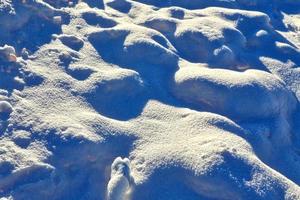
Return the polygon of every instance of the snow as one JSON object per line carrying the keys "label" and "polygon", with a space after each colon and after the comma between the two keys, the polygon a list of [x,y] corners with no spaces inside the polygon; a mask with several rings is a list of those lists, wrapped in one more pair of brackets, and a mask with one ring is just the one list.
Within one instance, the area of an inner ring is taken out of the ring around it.
{"label": "snow", "polygon": [[75,36],[71,35],[61,34],[63,35],[59,35],[58,38],[63,44],[77,51],[81,49],[84,44],[83,40]]}
{"label": "snow", "polygon": [[130,176],[130,162],[128,158],[126,158],[122,159],[121,157],[117,157],[112,164],[111,169],[111,175],[107,188],[107,200],[124,200],[128,199],[128,195],[130,190],[130,181],[131,177]]}
{"label": "snow", "polygon": [[237,72],[232,70],[222,69],[210,69],[202,66],[194,67],[184,66],[174,74],[174,83],[171,87],[173,88],[175,96],[187,102],[199,107],[234,118],[242,120],[245,119],[271,118],[277,115],[287,115],[296,109],[296,99],[292,93],[287,89],[283,81],[276,76],[270,74],[259,70],[254,70],[250,69],[243,72]]}
{"label": "snow", "polygon": [[0,101],[0,111],[1,115],[3,113],[9,113],[10,114],[13,110],[13,109],[10,103],[6,101]]}
{"label": "snow", "polygon": [[80,200],[142,200],[251,199],[300,200],[299,104],[300,92],[300,46],[299,1],[293,0],[276,1],[272,0],[196,0],[192,1],[178,0],[98,0],[67,1],[59,0],[2,0],[0,6],[0,199],[19,200],[61,199]]}

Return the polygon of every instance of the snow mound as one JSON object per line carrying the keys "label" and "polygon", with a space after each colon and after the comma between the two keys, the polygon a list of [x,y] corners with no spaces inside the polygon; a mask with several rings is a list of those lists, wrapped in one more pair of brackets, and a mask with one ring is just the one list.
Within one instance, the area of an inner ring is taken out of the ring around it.
{"label": "snow mound", "polygon": [[[300,2],[297,0],[294,1],[290,0],[285,0],[278,2],[275,0],[260,0],[262,1],[256,0],[196,0],[192,2],[188,2],[183,0],[171,0],[164,2],[159,1],[155,0],[140,0],[137,2],[142,2],[147,4],[154,5],[158,7],[162,7],[177,6],[186,8],[191,9],[196,9],[208,7],[221,7],[232,8],[239,9],[237,8],[251,9],[255,9],[272,4],[285,5],[298,5]],[[138,0],[133,0],[136,1]]]}
{"label": "snow mound", "polygon": [[175,96],[189,103],[193,104],[197,107],[238,119],[242,120],[247,119],[270,118],[280,115],[288,115],[295,110],[297,101],[293,94],[287,89],[283,81],[276,76],[269,73],[258,70],[247,70],[243,72],[239,72],[223,69],[210,69],[202,66],[196,67],[190,67],[186,66],[177,71],[174,77],[173,90]]}
{"label": "snow mound", "polygon": [[80,200],[140,200],[251,199],[300,200],[299,111],[300,58],[299,21],[299,1],[251,0],[196,0],[192,1],[124,0],[70,0],[2,0],[0,6],[0,199],[19,200],[61,199]]}
{"label": "snow mound", "polygon": [[[132,174],[135,179],[135,187],[132,193],[132,199],[150,199],[154,196],[159,199],[195,199],[199,198],[210,199],[218,198],[221,199],[295,199],[299,198],[299,187],[295,186],[261,162],[255,155],[251,147],[242,137],[247,137],[247,133],[233,122],[222,116],[210,113],[192,111],[187,109],[179,109],[161,105],[155,102],[151,102],[146,105],[143,115],[143,120],[137,123],[142,127],[135,127],[138,131],[143,131],[148,142],[138,142],[136,148],[130,155],[132,170]],[[171,144],[170,138],[176,138]],[[151,191],[146,189],[151,187]],[[147,130],[143,127],[147,126]]]}
{"label": "snow mound", "polygon": [[[158,32],[143,28],[143,27],[129,25],[125,25],[93,32],[87,36],[93,45],[99,52],[101,56],[109,62],[120,62],[120,64],[128,65],[134,63],[150,63],[162,65],[172,65],[177,60],[177,56],[174,48],[163,35]],[[108,50],[109,46],[114,46],[114,49],[112,51]],[[139,54],[142,50],[143,54]],[[155,57],[157,59],[152,59]]]}

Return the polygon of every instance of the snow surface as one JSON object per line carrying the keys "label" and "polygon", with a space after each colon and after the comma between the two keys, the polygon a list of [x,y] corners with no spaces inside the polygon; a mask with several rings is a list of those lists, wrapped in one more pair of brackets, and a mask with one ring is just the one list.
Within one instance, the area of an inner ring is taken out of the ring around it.
{"label": "snow surface", "polygon": [[299,108],[300,90],[300,0],[170,0],[166,1],[154,0],[0,0],[0,200],[63,200],[229,200],[277,199],[300,200],[300,112]]}

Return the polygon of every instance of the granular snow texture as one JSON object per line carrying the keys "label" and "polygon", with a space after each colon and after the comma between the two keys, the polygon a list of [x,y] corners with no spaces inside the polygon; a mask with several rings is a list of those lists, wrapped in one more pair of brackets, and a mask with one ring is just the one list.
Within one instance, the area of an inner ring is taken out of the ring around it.
{"label": "granular snow texture", "polygon": [[115,0],[0,0],[0,200],[233,200],[300,200],[300,111],[299,107],[300,89],[300,0],[292,0]]}

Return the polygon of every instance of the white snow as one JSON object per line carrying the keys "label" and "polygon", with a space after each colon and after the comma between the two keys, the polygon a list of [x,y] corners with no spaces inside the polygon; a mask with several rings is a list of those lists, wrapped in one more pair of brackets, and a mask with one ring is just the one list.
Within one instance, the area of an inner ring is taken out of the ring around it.
{"label": "white snow", "polygon": [[61,199],[76,200],[178,200],[217,199],[224,200],[247,199],[300,200],[300,139],[299,135],[300,61],[300,1],[292,0],[277,1],[273,0],[170,0],[166,1],[152,0],[24,0],[20,1],[2,0],[0,6],[0,199],[19,200]]}
{"label": "white snow", "polygon": [[287,89],[283,81],[276,76],[260,70],[254,70],[250,69],[243,72],[237,72],[232,70],[222,69],[210,69],[202,66],[193,67],[184,66],[174,74],[174,83],[171,87],[173,88],[175,96],[185,101],[208,110],[238,119],[261,118],[269,118],[277,116],[275,115],[290,114],[296,107],[296,103],[297,101],[293,94]]}
{"label": "white snow", "polygon": [[128,199],[128,197],[130,189],[130,182],[131,178],[130,171],[130,162],[128,158],[126,158],[122,159],[121,157],[117,157],[112,164],[111,169],[111,176],[107,186],[107,200],[124,200]]}
{"label": "white snow", "polygon": [[0,101],[0,113],[9,113],[10,114],[13,110],[13,109],[10,103],[6,101]]}

